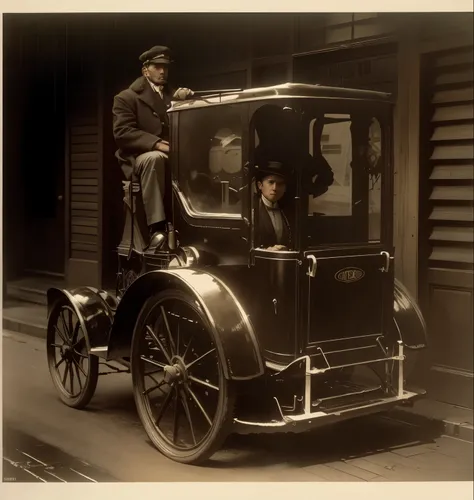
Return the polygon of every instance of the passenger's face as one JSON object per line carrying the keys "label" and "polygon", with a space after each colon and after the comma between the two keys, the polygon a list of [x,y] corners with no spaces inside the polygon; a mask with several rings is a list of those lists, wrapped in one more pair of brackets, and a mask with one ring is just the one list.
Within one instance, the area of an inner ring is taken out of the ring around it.
{"label": "passenger's face", "polygon": [[151,64],[143,68],[143,75],[149,79],[153,83],[156,85],[166,85],[168,78],[168,65],[164,64]]}
{"label": "passenger's face", "polygon": [[277,175],[271,175],[264,178],[262,182],[258,182],[258,187],[261,191],[263,196],[273,203],[274,203],[280,200],[284,194],[286,190],[286,185],[285,180],[281,177]]}

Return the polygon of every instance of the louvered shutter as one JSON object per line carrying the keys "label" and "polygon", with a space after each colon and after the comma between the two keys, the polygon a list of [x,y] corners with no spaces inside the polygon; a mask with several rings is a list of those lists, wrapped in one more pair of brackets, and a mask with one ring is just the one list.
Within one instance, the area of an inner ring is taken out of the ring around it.
{"label": "louvered shutter", "polygon": [[78,125],[70,127],[70,135],[71,171],[70,175],[71,207],[70,230],[71,238],[70,242],[71,258],[98,260],[99,197],[98,130],[93,117],[89,122],[83,119],[84,125]]}
{"label": "louvered shutter", "polygon": [[429,179],[431,192],[429,198],[431,211],[429,216],[431,253],[429,257],[432,266],[436,262],[453,267],[465,267],[473,264],[473,190],[474,170],[473,166],[474,150],[473,61],[472,47],[455,53],[442,53],[433,61],[434,77],[431,101],[433,105],[431,141],[432,145],[430,161],[431,171]]}
{"label": "louvered shutter", "polygon": [[422,151],[428,151],[422,158],[423,177],[419,179],[423,194],[420,199],[423,216],[420,220],[420,289],[424,291],[422,299],[428,326],[430,367],[430,375],[427,388],[431,398],[462,406],[473,408],[473,280],[473,201],[474,159],[473,60],[473,47],[427,54],[427,73],[420,91],[422,99],[427,105],[428,114],[422,113],[422,126],[430,131],[423,136]]}
{"label": "louvered shutter", "polygon": [[[101,286],[102,236],[102,207],[103,195],[101,186],[103,171],[103,156],[102,152],[103,132],[101,119],[99,58],[96,54],[99,43],[85,39],[79,21],[69,23],[68,32],[69,39],[68,54],[68,149],[69,170],[68,181],[69,203],[69,250],[67,270],[67,278],[69,286],[87,285],[92,286]],[[90,29],[94,32],[101,27],[91,24]]]}

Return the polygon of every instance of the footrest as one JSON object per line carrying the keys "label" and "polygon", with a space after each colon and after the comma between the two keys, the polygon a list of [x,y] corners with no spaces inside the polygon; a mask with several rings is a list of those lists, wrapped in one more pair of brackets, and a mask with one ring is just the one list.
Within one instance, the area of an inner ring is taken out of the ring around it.
{"label": "footrest", "polygon": [[382,402],[381,401],[388,396],[381,387],[379,387],[359,392],[351,393],[344,395],[337,396],[333,398],[323,399],[312,403],[312,410],[320,410],[328,413],[340,410],[354,408],[362,405]]}

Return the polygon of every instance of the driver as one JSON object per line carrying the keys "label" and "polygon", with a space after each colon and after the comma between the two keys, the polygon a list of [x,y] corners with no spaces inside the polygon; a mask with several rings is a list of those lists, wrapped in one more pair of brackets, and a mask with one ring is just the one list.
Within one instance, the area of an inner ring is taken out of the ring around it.
{"label": "driver", "polygon": [[113,135],[118,148],[116,156],[127,179],[137,177],[140,181],[146,217],[151,236],[158,231],[166,231],[166,219],[163,201],[165,178],[165,164],[169,151],[169,127],[167,111],[172,100],[184,100],[193,95],[192,91],[186,88],[171,89],[168,83],[168,71],[171,60],[170,49],[164,46],[155,46],[138,57],[142,64],[142,76],[138,78],[127,88],[114,97],[113,108]]}
{"label": "driver", "polygon": [[287,250],[291,245],[291,232],[288,220],[281,206],[281,202],[286,190],[286,179],[287,175],[281,162],[269,161],[264,164],[264,167],[257,167],[256,178],[258,194],[257,193],[258,205],[258,219],[257,238],[258,246],[262,247],[268,250],[276,251]]}

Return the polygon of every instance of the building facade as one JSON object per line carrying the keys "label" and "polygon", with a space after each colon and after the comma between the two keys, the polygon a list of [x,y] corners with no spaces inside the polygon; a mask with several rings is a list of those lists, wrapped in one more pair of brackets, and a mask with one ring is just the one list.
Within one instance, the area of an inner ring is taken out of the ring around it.
{"label": "building facade", "polygon": [[423,377],[433,397],[473,409],[473,143],[473,20],[471,14],[358,14],[162,15],[4,15],[4,105],[5,109],[4,168],[4,277],[11,281],[29,273],[62,278],[68,287],[83,284],[113,288],[116,268],[115,247],[121,235],[123,215],[121,184],[122,175],[115,161],[111,110],[113,96],[139,76],[138,54],[157,43],[172,46],[177,62],[172,74],[177,84],[197,89],[244,88],[291,82],[327,84],[392,92],[396,101],[394,124],[394,158],[395,170],[394,233],[396,249],[396,275],[419,301],[428,322],[430,346]]}

